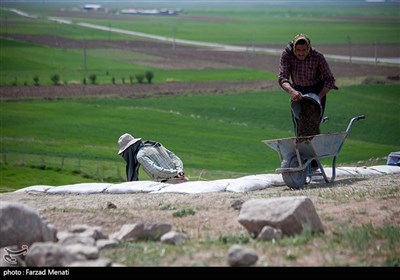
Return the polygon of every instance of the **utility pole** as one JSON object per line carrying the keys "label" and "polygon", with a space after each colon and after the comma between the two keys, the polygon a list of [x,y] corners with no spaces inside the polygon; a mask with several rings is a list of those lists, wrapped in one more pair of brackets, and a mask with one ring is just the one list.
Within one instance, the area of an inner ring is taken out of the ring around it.
{"label": "utility pole", "polygon": [[175,50],[176,44],[176,26],[174,26],[173,29],[173,50]]}
{"label": "utility pole", "polygon": [[86,73],[87,67],[87,60],[86,47],[86,43],[84,38],[83,41],[83,68]]}
{"label": "utility pole", "polygon": [[253,33],[252,48],[252,54],[254,57],[255,51],[255,34]]}
{"label": "utility pole", "polygon": [[109,23],[109,27],[108,40],[110,43],[111,33],[111,23]]}
{"label": "utility pole", "polygon": [[352,43],[351,38],[348,34],[347,38],[349,49],[349,62],[352,63]]}
{"label": "utility pole", "polygon": [[376,37],[375,36],[374,43],[374,49],[375,65],[379,64],[378,63],[378,52],[377,48],[378,42]]}

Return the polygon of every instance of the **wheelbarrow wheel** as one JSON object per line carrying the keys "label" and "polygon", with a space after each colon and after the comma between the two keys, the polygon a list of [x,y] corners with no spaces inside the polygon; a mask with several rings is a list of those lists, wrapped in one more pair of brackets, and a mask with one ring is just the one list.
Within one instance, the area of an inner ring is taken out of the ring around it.
{"label": "wheelbarrow wheel", "polygon": [[[288,187],[292,189],[299,189],[303,187],[305,185],[306,181],[306,171],[304,168],[303,170],[297,171],[287,171],[282,173],[282,176],[283,180]],[[285,159],[281,162],[281,167],[284,168],[295,168],[300,166],[296,154],[291,154],[293,155],[290,155]]]}

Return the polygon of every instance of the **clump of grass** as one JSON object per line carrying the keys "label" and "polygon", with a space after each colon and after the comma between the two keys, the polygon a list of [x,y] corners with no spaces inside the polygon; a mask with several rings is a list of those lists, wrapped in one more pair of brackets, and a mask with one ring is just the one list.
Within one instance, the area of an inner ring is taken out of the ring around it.
{"label": "clump of grass", "polygon": [[249,243],[251,239],[250,238],[248,235],[244,235],[242,234],[238,236],[234,235],[224,235],[219,237],[218,240],[220,242],[224,244],[245,244]]}
{"label": "clump of grass", "polygon": [[196,213],[196,211],[190,208],[186,208],[188,209],[183,209],[173,213],[173,217],[183,217],[191,215],[195,215]]}
{"label": "clump of grass", "polygon": [[314,233],[309,226],[304,226],[302,231],[301,234],[300,234],[293,236],[287,236],[279,240],[278,243],[280,245],[293,245],[298,246],[306,244],[311,241],[314,237],[316,235],[318,235],[318,233]]}
{"label": "clump of grass", "polygon": [[164,205],[160,207],[160,210],[176,210],[176,209],[173,205],[169,204],[165,205]]}
{"label": "clump of grass", "polygon": [[384,242],[380,243],[379,247],[386,250],[395,250],[400,242],[400,226],[390,225],[386,225],[381,228],[374,228],[372,224],[368,223],[358,227],[351,228],[346,226],[342,226],[338,228],[338,230],[334,232],[336,235],[335,241],[338,243],[341,243],[345,245],[350,245],[352,249],[357,250],[364,250],[370,248],[373,241],[376,240],[384,240]]}

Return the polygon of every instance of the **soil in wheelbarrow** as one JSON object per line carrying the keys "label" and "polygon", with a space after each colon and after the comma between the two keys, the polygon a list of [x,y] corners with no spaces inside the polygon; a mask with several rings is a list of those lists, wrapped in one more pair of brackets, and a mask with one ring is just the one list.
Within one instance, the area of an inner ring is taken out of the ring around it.
{"label": "soil in wheelbarrow", "polygon": [[320,109],[314,102],[307,99],[301,99],[302,110],[300,116],[297,122],[297,136],[307,136],[320,134]]}

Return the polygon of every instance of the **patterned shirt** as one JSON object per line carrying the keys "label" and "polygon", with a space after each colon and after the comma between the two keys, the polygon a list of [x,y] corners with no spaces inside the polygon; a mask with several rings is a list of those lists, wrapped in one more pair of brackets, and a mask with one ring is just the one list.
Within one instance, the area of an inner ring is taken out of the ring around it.
{"label": "patterned shirt", "polygon": [[282,83],[292,81],[295,85],[302,86],[309,86],[314,85],[322,81],[324,82],[324,86],[330,89],[336,88],[335,83],[335,79],[323,54],[317,50],[312,48],[307,56],[303,61],[296,58],[292,51],[286,48],[282,53],[280,60],[279,73],[279,83],[282,87]]}
{"label": "patterned shirt", "polygon": [[137,154],[137,160],[142,166],[144,170],[148,175],[152,179],[158,181],[166,180],[177,176],[179,172],[183,171],[183,164],[180,158],[160,144],[158,142],[157,145],[145,145],[141,148]]}

